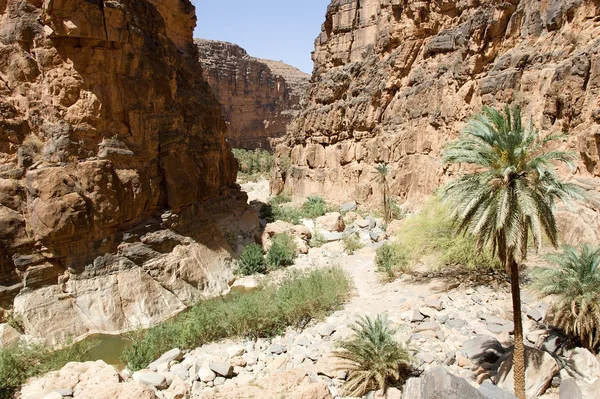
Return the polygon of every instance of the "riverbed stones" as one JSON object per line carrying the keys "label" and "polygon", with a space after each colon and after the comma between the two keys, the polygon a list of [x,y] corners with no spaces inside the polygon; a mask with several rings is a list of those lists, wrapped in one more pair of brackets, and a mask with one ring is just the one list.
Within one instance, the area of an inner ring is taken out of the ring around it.
{"label": "riverbed stones", "polygon": [[5,322],[4,324],[0,324],[0,348],[8,346],[20,340],[21,334],[17,330]]}
{"label": "riverbed stones", "polygon": [[183,352],[178,348],[174,348],[165,353],[156,360],[149,364],[148,368],[151,370],[156,371],[158,366],[164,363],[169,363],[173,361],[180,361],[183,357]]}
{"label": "riverbed stones", "polygon": [[278,355],[283,353],[287,352],[287,347],[281,344],[273,344],[268,348],[268,352],[274,354]]}
{"label": "riverbed stones", "polygon": [[600,378],[600,364],[597,358],[588,350],[584,348],[575,348],[567,353],[567,366],[575,377],[584,381],[589,384],[592,384]]}
{"label": "riverbed stones", "polygon": [[227,362],[216,361],[218,362],[213,362],[209,363],[209,368],[216,374],[226,378],[231,377],[233,371],[233,367]]}
{"label": "riverbed stones", "polygon": [[566,378],[561,380],[559,390],[559,399],[582,399],[582,393],[581,389],[577,384],[576,380],[573,378]]}
{"label": "riverbed stones", "polygon": [[503,347],[497,339],[486,335],[480,335],[464,342],[462,346],[462,351],[467,358],[471,359],[474,363],[479,364],[486,362],[487,363],[495,363],[505,351]]}
{"label": "riverbed stones", "polygon": [[329,323],[326,323],[321,325],[318,329],[318,334],[322,337],[327,337],[331,336],[336,329],[337,328],[333,325]]}
{"label": "riverbed stones", "polygon": [[216,377],[216,373],[208,367],[201,367],[197,374],[197,377],[200,381],[205,383],[213,381]]}
{"label": "riverbed stones", "polygon": [[420,399],[443,398],[487,399],[485,396],[472,386],[465,380],[450,373],[441,366],[435,366],[428,370],[420,378],[412,378],[407,381],[403,394],[402,399]]}
{"label": "riverbed stones", "polygon": [[132,377],[133,380],[148,386],[153,387],[160,390],[167,389],[168,385],[166,377],[162,374],[146,370],[142,370],[134,373]]}
{"label": "riverbed stones", "polygon": [[245,352],[246,354],[246,348],[242,345],[232,345],[234,346],[229,346],[226,351],[227,351],[228,356],[231,357],[242,356]]}
{"label": "riverbed stones", "polygon": [[334,232],[343,232],[345,228],[345,224],[341,215],[337,212],[331,212],[317,218],[315,222],[316,227],[327,231]]}

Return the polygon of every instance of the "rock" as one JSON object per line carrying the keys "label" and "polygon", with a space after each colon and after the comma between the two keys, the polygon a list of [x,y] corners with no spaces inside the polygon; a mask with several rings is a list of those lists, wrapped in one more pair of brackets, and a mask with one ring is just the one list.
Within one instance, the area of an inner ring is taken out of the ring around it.
{"label": "rock", "polygon": [[[110,2],[77,0],[23,3],[3,0],[0,5],[1,41],[4,49],[0,62],[2,77],[0,100],[0,279],[2,309],[12,308],[22,315],[25,331],[52,344],[70,337],[79,339],[92,333],[120,333],[133,327],[145,328],[166,320],[200,298],[219,295],[232,277],[224,234],[229,231],[250,237],[258,232],[258,218],[236,183],[237,164],[225,139],[227,128],[218,103],[203,76],[192,41],[196,15],[190,0],[167,0],[159,2]],[[44,118],[28,117],[41,112]],[[38,63],[30,54],[41,56]],[[104,68],[89,68],[93,63]]]}
{"label": "rock", "polygon": [[485,381],[479,386],[479,391],[488,399],[517,399],[514,395],[507,392],[487,381]]}
{"label": "rock", "polygon": [[287,352],[287,350],[286,346],[279,344],[272,344],[268,349],[269,353],[276,354],[278,355],[283,353]]}
{"label": "rock", "polygon": [[[559,367],[557,363],[551,355],[538,349],[525,346],[526,388],[526,393],[527,397],[536,397],[544,393],[546,389],[550,386],[552,379],[559,371]],[[512,356],[508,356],[502,363],[495,378],[495,382],[497,386],[510,393],[514,394],[514,384],[512,362]]]}
{"label": "rock", "polygon": [[336,329],[337,328],[333,325],[328,323],[322,325],[318,328],[317,332],[320,336],[325,337],[331,336]]}
{"label": "rock", "polygon": [[0,324],[0,348],[8,346],[19,341],[21,336],[21,335],[18,331],[8,324],[4,323],[5,324]]}
{"label": "rock", "polygon": [[435,358],[433,355],[427,352],[419,352],[416,356],[416,358],[422,361],[422,363],[425,363],[430,364],[434,362]]}
{"label": "rock", "polygon": [[330,232],[343,232],[345,228],[345,224],[341,216],[338,212],[331,212],[317,218],[315,222],[316,222],[316,227]]}
{"label": "rock", "polygon": [[435,366],[428,370],[419,378],[410,378],[406,384],[403,392],[402,399],[424,399],[443,398],[488,399],[465,380],[449,373],[441,366]]}
{"label": "rock", "polygon": [[485,328],[491,332],[497,334],[505,333],[509,333],[514,331],[514,324],[512,323],[507,324],[503,325],[496,324],[486,323]]}
{"label": "rock", "polygon": [[[578,152],[590,194],[598,188],[599,156],[593,136],[598,128],[598,106],[594,92],[598,86],[595,46],[595,8],[589,9],[589,1],[547,1],[542,11],[537,0],[506,1],[501,11],[490,2],[472,1],[417,2],[364,0],[359,2],[330,2],[314,51],[314,69],[305,105],[299,116],[290,124],[287,135],[275,155],[283,160],[291,159],[293,173],[284,173],[290,168],[289,163],[275,172],[276,188],[290,187],[300,199],[314,193],[337,202],[355,201],[361,204],[381,207],[381,191],[375,166],[384,161],[393,167],[390,176],[394,196],[402,199],[404,207],[416,207],[441,184],[454,178],[454,173],[440,173],[440,154],[443,148],[464,126],[466,120],[479,110],[475,104],[492,104],[500,108],[515,101],[515,95],[530,87],[540,88],[527,94],[531,100],[523,104],[523,115],[530,115],[540,129],[569,128],[569,134],[582,139],[568,146]],[[576,231],[580,226],[587,241],[599,242],[598,220],[592,207],[585,207],[585,217],[578,211],[559,210],[558,224],[567,232],[566,238],[577,242]],[[483,48],[494,42],[495,54],[483,57],[471,48]],[[326,163],[316,165],[310,161],[316,152],[325,154]],[[424,23],[434,25],[435,29],[421,29]],[[574,39],[561,37],[566,31]],[[573,122],[571,114],[577,114],[579,118]],[[564,93],[570,93],[567,101]]]}
{"label": "rock", "polygon": [[325,382],[317,382],[304,387],[301,387],[294,391],[294,392],[290,397],[290,399],[334,399],[330,392],[328,384]]}
{"label": "rock", "polygon": [[229,363],[225,362],[210,362],[209,365],[210,370],[223,377],[228,378],[232,376],[233,368]]}
{"label": "rock", "polygon": [[527,314],[528,318],[529,318],[537,322],[541,322],[543,318],[543,316],[541,312],[539,310],[535,309],[529,309],[526,314]]}
{"label": "rock", "polygon": [[246,348],[242,345],[232,345],[234,346],[229,346],[226,351],[227,351],[229,357],[233,357],[242,356],[245,352],[246,354]]}
{"label": "rock", "polygon": [[63,395],[56,391],[54,391],[44,396],[43,399],[63,399]]}
{"label": "rock", "polygon": [[[293,236],[298,248],[305,248],[307,253],[308,249],[306,242],[312,237],[310,231],[305,225],[294,225],[277,219],[275,222],[267,224],[261,236],[261,241],[265,251],[270,250],[272,238],[275,234],[287,233]],[[306,253],[301,251],[300,251],[302,253]]]}
{"label": "rock", "polygon": [[132,379],[135,381],[154,388],[161,390],[168,388],[167,380],[164,375],[155,372],[147,371],[141,370],[143,371],[138,371],[133,374]]}
{"label": "rock", "polygon": [[60,388],[62,389],[58,389],[55,391],[59,393],[64,397],[72,397],[74,394],[72,389],[70,388]]}
{"label": "rock", "polygon": [[[237,45],[226,42],[202,39],[193,40],[199,51],[199,59],[203,69],[203,76],[211,86],[222,107],[223,114],[228,123],[227,139],[234,148],[259,149],[271,150],[271,140],[284,135],[287,125],[300,110],[300,102],[306,90],[310,76],[293,67],[282,62],[260,59],[249,56],[246,51]],[[245,78],[240,80],[240,75]]]}
{"label": "rock", "polygon": [[[197,378],[202,382],[208,382],[212,381],[216,378],[216,374],[211,368],[207,367],[201,367],[197,374]],[[226,370],[221,370],[224,371]]]}
{"label": "rock", "polygon": [[381,242],[385,237],[385,232],[377,227],[369,232],[369,235],[372,241],[375,242]]}
{"label": "rock", "polygon": [[560,384],[559,393],[559,399],[582,399],[582,392],[574,378],[567,378],[561,380]]}
{"label": "rock", "polygon": [[430,331],[435,331],[440,330],[440,327],[438,323],[433,321],[429,321],[431,322],[424,322],[414,327],[413,331],[415,332]]}
{"label": "rock", "polygon": [[420,311],[416,310],[414,310],[411,315],[409,320],[412,322],[419,322],[424,320],[425,318],[425,317]]}
{"label": "rock", "polygon": [[179,361],[183,358],[183,354],[180,349],[176,348],[173,349],[165,353],[156,360],[151,363],[148,367],[150,369],[156,368],[159,365],[163,363],[170,363],[170,362],[175,360]]}
{"label": "rock", "polygon": [[214,382],[214,386],[220,386],[224,384],[226,380],[225,377],[219,376],[218,376],[214,379],[213,384]]}
{"label": "rock", "polygon": [[448,319],[444,324],[450,328],[454,328],[459,329],[467,325],[468,324],[466,320],[460,319]]}
{"label": "rock", "polygon": [[434,317],[437,312],[435,311],[437,310],[427,307],[421,307],[418,309],[421,314],[426,317]]}
{"label": "rock", "polygon": [[369,225],[369,221],[359,216],[355,221],[354,224],[359,228],[367,228]]}
{"label": "rock", "polygon": [[306,337],[300,337],[296,342],[296,344],[302,346],[307,347],[311,344],[311,340]]}
{"label": "rock", "polygon": [[567,367],[576,378],[584,381],[591,385],[600,378],[600,363],[596,357],[588,350],[584,348],[574,348],[567,355]]}
{"label": "rock", "polygon": [[356,210],[357,206],[356,207],[356,202],[352,201],[354,202],[347,202],[342,204],[341,207],[340,207],[343,212],[348,212]]}
{"label": "rock", "polygon": [[432,308],[438,311],[440,311],[444,309],[443,303],[441,300],[433,298],[429,298],[426,302],[426,306],[429,308]]}
{"label": "rock", "polygon": [[488,363],[494,363],[506,352],[498,340],[492,337],[484,335],[480,335],[464,342],[462,346],[462,351],[466,357],[472,360],[475,364]]}

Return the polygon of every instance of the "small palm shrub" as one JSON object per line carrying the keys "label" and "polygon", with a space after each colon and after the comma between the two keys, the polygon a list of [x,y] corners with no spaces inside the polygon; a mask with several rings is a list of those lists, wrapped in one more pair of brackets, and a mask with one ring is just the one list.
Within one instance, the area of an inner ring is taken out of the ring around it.
{"label": "small palm shrub", "polygon": [[405,273],[410,271],[408,254],[406,252],[398,243],[386,243],[379,247],[376,251],[375,263],[378,271],[385,273],[388,280],[391,280],[395,278],[397,272],[401,272]]}
{"label": "small palm shrub", "polygon": [[358,235],[359,234],[354,233],[353,234],[349,234],[343,237],[343,245],[346,252],[350,255],[354,254],[354,252],[362,248],[363,246]]}
{"label": "small palm shrub", "polygon": [[600,247],[593,247],[588,244],[582,244],[579,249],[566,245],[561,253],[548,256],[548,260],[554,267],[537,269],[532,271],[533,287],[542,296],[555,296],[556,300],[552,304],[546,317],[546,322],[562,330],[568,335],[580,340],[583,346],[592,351],[598,351],[600,343]]}
{"label": "small palm shrub", "polygon": [[380,314],[374,319],[367,316],[360,318],[352,327],[355,333],[352,338],[341,341],[337,344],[338,348],[333,354],[342,361],[338,369],[350,370],[344,387],[346,396],[359,397],[365,395],[368,391],[380,389],[385,391],[389,386],[397,386],[402,384],[411,372],[411,356],[406,345],[395,340],[394,336],[397,330],[391,327],[386,317]]}
{"label": "small palm shrub", "polygon": [[263,254],[263,247],[255,243],[253,243],[244,247],[239,259],[237,268],[239,272],[244,275],[249,275],[257,273],[265,273],[267,270],[266,263]]}
{"label": "small palm shrub", "polygon": [[275,234],[272,240],[272,244],[267,254],[267,263],[274,269],[292,265],[297,255],[297,246],[292,236],[286,233]]}

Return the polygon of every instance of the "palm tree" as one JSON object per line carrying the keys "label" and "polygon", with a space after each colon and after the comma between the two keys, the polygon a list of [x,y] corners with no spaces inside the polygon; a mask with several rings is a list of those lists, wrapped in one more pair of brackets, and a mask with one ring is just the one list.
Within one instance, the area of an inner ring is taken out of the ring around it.
{"label": "palm tree", "polygon": [[581,244],[579,251],[571,246],[565,246],[561,253],[548,256],[548,260],[552,263],[553,267],[535,269],[532,274],[534,279],[533,286],[542,296],[554,295],[557,301],[552,304],[546,317],[546,322],[559,328],[569,335],[578,338],[585,347],[593,352],[600,344],[600,247],[593,247],[588,244]]}
{"label": "palm tree", "polygon": [[531,126],[524,128],[521,119],[520,109],[506,107],[503,112],[484,106],[483,112],[472,119],[457,140],[449,144],[442,153],[442,160],[447,164],[467,164],[470,168],[444,187],[444,200],[450,204],[457,223],[457,230],[463,233],[467,232],[473,235],[479,248],[490,245],[493,254],[497,256],[510,274],[514,322],[514,390],[518,399],[525,399],[525,369],[519,279],[519,262],[524,259],[530,235],[537,249],[541,247],[543,233],[554,247],[558,243],[558,233],[554,214],[556,199],[566,202],[573,198],[582,199],[581,192],[577,186],[562,182],[556,175],[553,162],[563,162],[573,169],[574,154],[559,150],[547,150],[547,145],[553,141],[563,139],[562,135],[551,135],[543,137]]}
{"label": "palm tree", "polygon": [[391,169],[389,165],[385,163],[381,163],[376,166],[376,171],[378,172],[377,181],[381,184],[383,193],[383,200],[384,220],[387,225],[391,219],[390,208],[390,204],[388,200],[388,195],[389,187],[387,178]]}
{"label": "palm tree", "polygon": [[338,342],[338,348],[333,354],[342,360],[338,366],[339,370],[349,370],[348,378],[345,385],[346,396],[361,397],[371,390],[380,389],[384,391],[390,386],[400,385],[407,378],[412,369],[411,363],[412,359],[406,344],[396,341],[394,337],[398,329],[391,328],[387,318],[380,314],[374,319],[367,317],[360,317],[351,328],[356,332],[352,338]]}

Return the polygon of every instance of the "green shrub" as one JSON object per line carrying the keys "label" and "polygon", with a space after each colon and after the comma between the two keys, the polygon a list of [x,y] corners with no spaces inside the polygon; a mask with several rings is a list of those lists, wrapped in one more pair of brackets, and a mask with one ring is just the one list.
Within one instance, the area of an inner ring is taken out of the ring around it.
{"label": "green shrub", "polygon": [[312,233],[310,243],[309,242],[310,247],[314,248],[318,248],[325,244],[326,242],[324,235],[323,235],[319,229],[315,228],[313,232]]}
{"label": "green shrub", "polygon": [[325,214],[328,210],[327,204],[322,197],[316,196],[309,196],[302,205],[302,210],[305,218],[314,219]]}
{"label": "green shrub", "polygon": [[333,355],[343,360],[340,369],[349,371],[348,377],[344,387],[345,391],[345,396],[360,397],[373,390],[385,390],[391,386],[400,386],[407,378],[412,370],[411,357],[406,345],[396,341],[394,337],[397,330],[390,327],[389,322],[384,316],[379,315],[373,320],[367,316],[359,318],[352,328],[356,334],[351,338],[337,343],[338,348]]}
{"label": "green shrub", "polygon": [[379,247],[376,251],[375,263],[378,271],[385,273],[388,279],[395,279],[397,272],[401,272],[405,273],[410,271],[408,255],[404,249],[397,243],[386,243]]}
{"label": "green shrub", "polygon": [[249,275],[259,273],[265,273],[267,270],[263,249],[261,245],[253,243],[244,247],[242,252],[238,261],[237,269],[241,274],[245,275]]}
{"label": "green shrub", "polygon": [[301,209],[291,206],[281,205],[272,206],[272,217],[270,223],[276,220],[280,220],[297,225],[301,223],[301,219],[305,217]]}
{"label": "green shrub", "polygon": [[338,308],[346,299],[351,287],[350,279],[341,268],[324,268],[305,273],[289,273],[278,286],[271,285],[246,293],[232,293],[224,297],[205,300],[171,320],[161,324],[144,332],[138,332],[132,336],[132,344],[125,349],[122,359],[131,370],[140,370],[168,350],[175,347],[186,349],[194,348],[214,340],[235,336],[246,337],[268,337],[280,334],[289,326],[302,327],[311,319],[324,317],[327,313]]}
{"label": "green shrub", "polygon": [[268,263],[272,268],[277,269],[283,267],[292,265],[297,255],[297,246],[292,235],[285,233],[281,233],[275,235],[272,239],[272,244],[267,254],[267,259]]}
{"label": "green shrub", "polygon": [[274,155],[264,150],[257,149],[253,151],[252,150],[238,149],[232,149],[233,154],[238,162],[239,177],[243,179],[252,179],[269,174],[273,168],[275,161]]}
{"label": "green shrub", "polygon": [[349,234],[343,237],[343,245],[346,252],[350,255],[354,254],[354,252],[362,248],[363,248],[363,246],[357,233],[352,233],[354,234]]}
{"label": "green shrub", "polygon": [[291,202],[291,196],[288,194],[284,192],[281,193],[269,199],[268,202],[271,205],[276,205],[274,206],[280,205],[284,203],[288,203]]}
{"label": "green shrub", "polygon": [[479,267],[500,268],[500,263],[492,255],[490,251],[486,249],[479,251],[472,236],[468,235],[456,234],[449,209],[435,196],[425,202],[419,214],[405,220],[398,233],[399,240],[409,255],[411,262],[421,261],[426,256],[436,259],[437,263],[433,266],[454,265],[462,265],[472,269]]}
{"label": "green shrub", "polygon": [[565,246],[562,252],[546,257],[553,266],[549,268],[532,269],[533,287],[542,296],[554,296],[555,301],[551,305],[546,316],[546,322],[562,330],[568,335],[579,340],[583,346],[593,352],[600,349],[600,247],[593,247],[588,244],[581,244],[579,250],[571,246]]}
{"label": "green shrub", "polygon": [[54,351],[48,346],[41,344],[27,344],[23,343],[0,349],[0,398],[12,398],[20,386],[25,383],[28,378],[40,375],[61,368],[69,362],[85,361],[87,352],[92,344],[92,343],[85,341],[68,346],[64,349]]}

